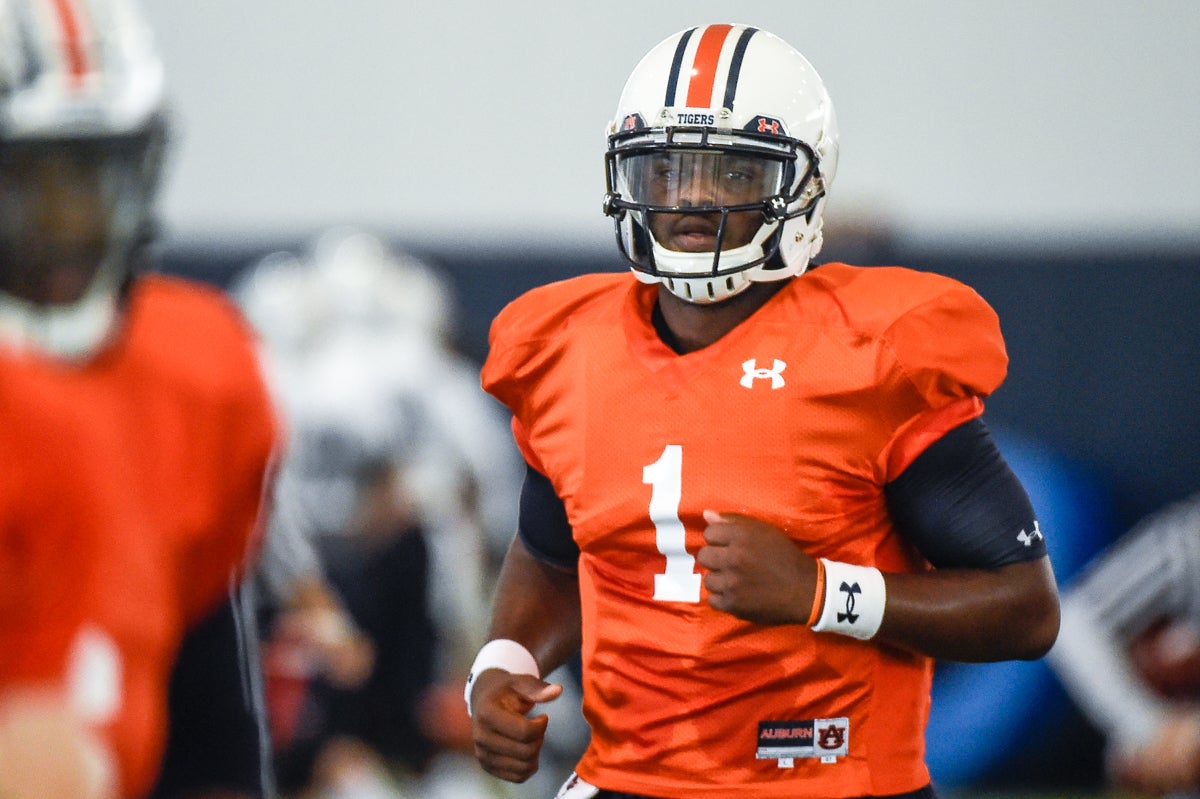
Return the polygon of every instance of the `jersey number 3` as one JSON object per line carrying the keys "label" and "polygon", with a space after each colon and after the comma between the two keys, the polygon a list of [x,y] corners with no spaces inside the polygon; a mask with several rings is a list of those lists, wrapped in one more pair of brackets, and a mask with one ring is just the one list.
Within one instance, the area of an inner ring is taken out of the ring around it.
{"label": "jersey number 3", "polygon": [[665,571],[654,575],[654,600],[699,603],[701,590],[701,575],[695,572],[695,557],[686,550],[686,531],[679,517],[679,509],[682,491],[682,446],[668,444],[657,461],[643,468],[642,482],[651,486],[649,516],[655,528],[657,549],[666,559]]}

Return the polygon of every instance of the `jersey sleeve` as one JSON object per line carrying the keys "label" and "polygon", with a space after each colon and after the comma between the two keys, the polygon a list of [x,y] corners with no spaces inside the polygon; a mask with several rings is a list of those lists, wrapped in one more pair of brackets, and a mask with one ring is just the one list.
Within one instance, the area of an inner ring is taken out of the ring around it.
{"label": "jersey sleeve", "polygon": [[482,388],[506,406],[513,416],[512,428],[515,441],[527,463],[543,474],[549,474],[543,453],[539,452],[532,439],[533,419],[543,419],[558,399],[555,390],[546,388],[546,384],[561,380],[560,374],[568,357],[564,343],[576,314],[603,295],[609,276],[590,276],[544,285],[531,290],[509,303],[494,319],[489,331],[489,351],[481,371]]}
{"label": "jersey sleeve", "polygon": [[[541,299],[553,286],[537,289],[519,297],[503,309],[492,322],[489,331],[489,350],[481,371],[481,386],[507,407],[518,420],[527,418],[535,409],[529,407],[530,398],[527,387],[536,383],[550,371],[557,359],[553,327],[566,321],[563,317],[546,308],[550,301]],[[517,443],[528,461],[538,468],[537,460],[531,460],[527,438],[518,427],[514,427]]]}
{"label": "jersey sleeve", "polygon": [[546,471],[530,442],[529,433],[524,423],[527,393],[521,389],[522,383],[535,369],[526,360],[535,353],[537,347],[515,346],[510,342],[506,324],[506,316],[503,312],[493,323],[490,338],[490,350],[481,372],[482,387],[506,406],[512,414],[510,425],[514,442],[527,464],[541,473]]}
{"label": "jersey sleeve", "polygon": [[894,431],[880,455],[878,463],[885,483],[900,475],[917,456],[951,430],[983,413],[983,400],[1001,384],[1007,373],[1008,358],[996,313],[978,294],[965,285],[948,280],[944,288],[898,316],[884,333],[881,354],[881,385],[894,400],[887,405]]}

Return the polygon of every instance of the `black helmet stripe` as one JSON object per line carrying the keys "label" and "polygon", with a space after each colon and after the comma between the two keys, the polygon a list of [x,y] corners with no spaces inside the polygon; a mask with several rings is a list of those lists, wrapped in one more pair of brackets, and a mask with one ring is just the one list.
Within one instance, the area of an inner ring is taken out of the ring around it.
{"label": "black helmet stripe", "polygon": [[742,63],[750,39],[759,29],[748,27],[742,31],[736,44],[732,57],[722,107],[732,110]]}
{"label": "black helmet stripe", "polygon": [[698,28],[693,27],[683,33],[674,53],[663,105],[669,107],[674,105],[674,99],[677,88],[685,52],[691,37]]}

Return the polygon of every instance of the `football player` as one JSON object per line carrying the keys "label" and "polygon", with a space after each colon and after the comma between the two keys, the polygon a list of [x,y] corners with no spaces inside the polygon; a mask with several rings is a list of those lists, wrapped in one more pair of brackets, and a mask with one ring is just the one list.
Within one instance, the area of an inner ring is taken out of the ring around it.
{"label": "football player", "polygon": [[[229,654],[228,665],[207,661],[209,671],[238,666],[230,595],[255,547],[263,490],[278,431],[247,326],[217,291],[137,270],[148,240],[167,131],[162,67],[139,11],[129,0],[9,0],[0,3],[0,427],[0,684],[0,797],[146,796],[159,769],[166,739],[168,683],[186,629],[206,619]],[[222,729],[221,759],[239,763],[235,730]],[[205,712],[227,699],[215,695]]]}
{"label": "football player", "polygon": [[1040,658],[1054,642],[1059,624],[1057,591],[1042,531],[1030,501],[982,423],[983,399],[1003,381],[1008,362],[996,315],[973,290],[948,278],[902,268],[860,268],[834,262],[809,269],[822,244],[822,215],[839,159],[837,120],[823,82],[807,59],[780,38],[746,25],[713,24],[680,31],[653,48],[631,73],[609,128],[605,205],[633,274],[591,274],[534,289],[510,304],[493,322],[482,385],[512,410],[514,435],[528,463],[518,530],[501,572],[489,641],[478,654],[466,692],[477,757],[488,772],[511,781],[524,781],[537,769],[547,716],[531,712],[561,690],[541,679],[581,648],[590,745],[560,795],[575,797],[932,797],[923,743],[934,657],[970,661]]}
{"label": "football player", "polygon": [[1149,515],[1094,560],[1065,593],[1062,605],[1063,633],[1047,658],[1085,715],[1107,738],[1107,764],[1110,779],[1120,787],[1145,793],[1200,796],[1200,585],[1200,493]]}

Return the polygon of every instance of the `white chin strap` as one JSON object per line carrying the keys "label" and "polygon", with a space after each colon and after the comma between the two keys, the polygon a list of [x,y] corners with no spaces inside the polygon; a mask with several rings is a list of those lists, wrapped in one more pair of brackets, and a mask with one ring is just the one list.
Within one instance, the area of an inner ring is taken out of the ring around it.
{"label": "white chin strap", "polygon": [[713,278],[693,278],[665,276],[656,277],[634,270],[640,279],[649,283],[662,283],[671,293],[689,303],[700,305],[716,303],[741,293],[751,284],[746,271]]}
{"label": "white chin strap", "polygon": [[[713,252],[699,252],[695,253],[670,250],[664,247],[651,235],[654,263],[659,275],[654,276],[634,270],[641,281],[649,283],[661,282],[671,293],[688,302],[696,304],[712,304],[735,296],[750,286],[752,269],[712,277]],[[744,265],[764,258],[763,243],[775,232],[776,224],[763,224],[750,243],[720,252],[719,267],[724,269]]]}
{"label": "white chin strap", "polygon": [[0,344],[20,352],[32,350],[63,359],[80,360],[92,355],[100,348],[115,324],[118,312],[118,305],[115,291],[95,285],[79,301],[68,305],[42,306],[0,292]]}

